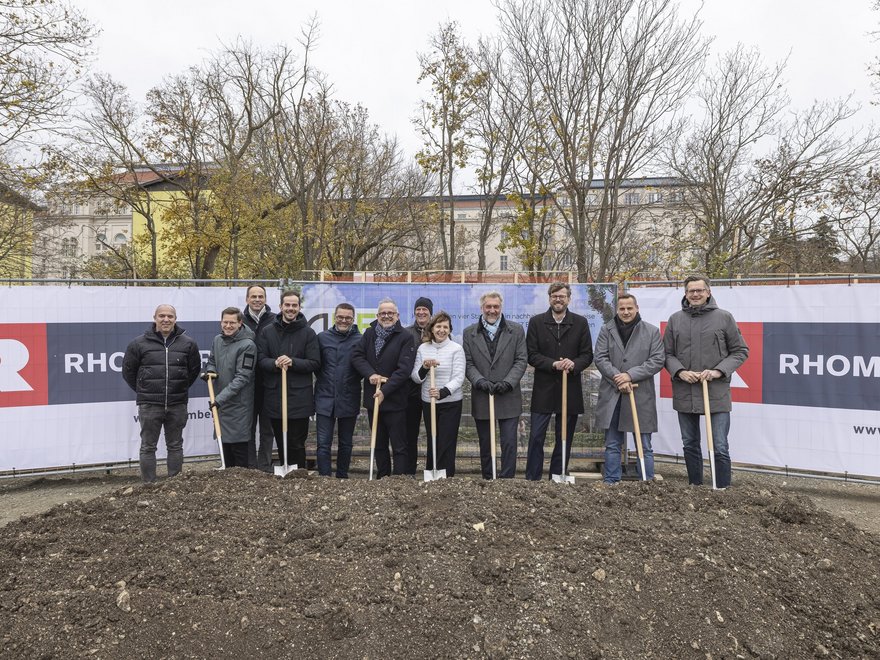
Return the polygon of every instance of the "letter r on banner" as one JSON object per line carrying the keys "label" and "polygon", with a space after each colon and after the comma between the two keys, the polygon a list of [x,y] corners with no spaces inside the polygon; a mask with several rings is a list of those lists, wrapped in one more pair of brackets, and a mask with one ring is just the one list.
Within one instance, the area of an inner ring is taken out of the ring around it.
{"label": "letter r on banner", "polygon": [[46,324],[0,324],[0,407],[14,407],[40,405],[46,405],[48,401],[46,332]]}

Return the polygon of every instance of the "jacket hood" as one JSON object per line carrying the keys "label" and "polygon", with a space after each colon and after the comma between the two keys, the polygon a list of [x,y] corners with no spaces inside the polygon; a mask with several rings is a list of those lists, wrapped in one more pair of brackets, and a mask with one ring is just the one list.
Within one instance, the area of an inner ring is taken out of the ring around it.
{"label": "jacket hood", "polygon": [[718,309],[717,305],[713,296],[710,296],[705,304],[700,306],[691,306],[685,295],[682,300],[682,311],[692,316],[699,316],[709,311],[712,311]]}
{"label": "jacket hood", "polygon": [[306,327],[307,323],[306,318],[302,312],[300,312],[291,323],[284,323],[282,314],[278,314],[275,319],[274,324],[280,327],[283,332],[294,332]]}
{"label": "jacket hood", "polygon": [[238,331],[233,336],[228,336],[221,334],[223,341],[230,343],[234,343],[248,339],[254,340],[255,334],[249,327],[244,324],[242,324]]}

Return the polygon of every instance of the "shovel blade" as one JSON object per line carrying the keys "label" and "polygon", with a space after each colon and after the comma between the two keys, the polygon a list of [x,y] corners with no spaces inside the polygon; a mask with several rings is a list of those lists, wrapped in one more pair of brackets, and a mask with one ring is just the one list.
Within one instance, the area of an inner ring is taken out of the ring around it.
{"label": "shovel blade", "polygon": [[554,474],[552,476],[552,480],[557,483],[575,484],[575,478],[570,475],[560,475]]}
{"label": "shovel blade", "polygon": [[441,469],[439,470],[424,470],[424,480],[425,482],[442,479],[446,479],[446,469]]}
{"label": "shovel blade", "polygon": [[274,467],[274,472],[275,476],[282,477],[286,477],[289,473],[298,469],[297,465],[280,465]]}

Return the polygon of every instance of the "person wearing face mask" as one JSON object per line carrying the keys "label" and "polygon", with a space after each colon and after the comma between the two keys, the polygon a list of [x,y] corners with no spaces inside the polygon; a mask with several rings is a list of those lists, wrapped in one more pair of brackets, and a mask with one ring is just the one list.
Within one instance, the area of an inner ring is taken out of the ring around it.
{"label": "person wearing face mask", "polygon": [[702,387],[703,381],[707,381],[713,437],[717,488],[728,488],[731,482],[731,464],[728,441],[732,405],[730,389],[731,376],[748,358],[749,350],[731,314],[718,306],[711,292],[709,279],[702,275],[692,275],[684,280],[685,293],[680,310],[671,315],[664,333],[665,366],[671,377],[673,394],[673,408],[677,411],[683,444],[683,451],[690,485],[703,485],[703,462],[700,437],[700,417],[705,414]]}
{"label": "person wearing face mask", "polygon": [[361,341],[361,334],[355,322],[355,309],[350,303],[339,303],[334,312],[334,325],[317,335],[321,351],[321,368],[317,375],[315,389],[317,456],[318,473],[322,476],[332,476],[331,453],[334,425],[338,427],[338,441],[336,478],[348,478],[353,442],[353,434],[360,406],[361,388],[360,374],[351,366],[351,354],[353,347]]}
{"label": "person wearing face mask", "polygon": [[[632,294],[620,294],[618,298],[616,316],[602,327],[597,339],[594,357],[595,364],[601,375],[595,421],[597,428],[605,429],[605,453],[604,482],[610,485],[621,480],[621,454],[625,444],[626,433],[635,431],[628,392],[634,392],[645,465],[645,475],[640,475],[649,480],[654,480],[654,463],[650,435],[657,430],[657,419],[654,375],[662,371],[665,356],[659,329],[641,319],[636,299]],[[633,383],[639,386],[633,391]]]}
{"label": "person wearing face mask", "polygon": [[407,447],[405,422],[410,380],[415,353],[412,335],[400,324],[398,308],[393,299],[385,298],[379,302],[376,320],[372,322],[352,349],[351,360],[352,367],[363,377],[363,405],[367,409],[369,421],[372,428],[374,403],[377,399],[379,403],[375,451],[375,458],[377,479],[392,474],[391,452],[393,452],[393,475],[409,474],[410,460]]}
{"label": "person wearing face mask", "polygon": [[493,291],[480,296],[481,315],[479,320],[464,330],[462,342],[466,360],[466,375],[471,384],[471,409],[479,438],[482,476],[485,480],[493,478],[490,425],[496,420],[490,420],[489,396],[494,395],[494,411],[500,429],[501,469],[496,475],[500,478],[514,478],[516,470],[517,432],[522,408],[522,395],[520,383],[528,364],[525,336],[522,326],[505,318],[502,312],[503,299],[500,293]]}
{"label": "person wearing face mask", "polygon": [[[462,386],[464,381],[466,360],[463,348],[451,340],[452,326],[451,316],[441,310],[429,320],[422,344],[418,348],[412,374],[413,381],[420,384],[428,446],[426,465],[426,470],[446,470],[446,477],[455,476],[455,457],[462,410]],[[435,400],[437,430],[431,428],[431,400]],[[437,462],[434,466],[431,437],[436,437]],[[433,388],[429,376],[430,367],[434,367],[435,375]]]}
{"label": "person wearing face mask", "polygon": [[[410,386],[406,412],[406,436],[407,450],[411,461],[407,473],[413,475],[417,472],[419,431],[422,415],[421,385],[411,382]],[[423,335],[433,313],[433,301],[427,297],[419,297],[414,304],[414,323],[405,329],[412,335],[415,348],[419,347],[423,340]]]}
{"label": "person wearing face mask", "polygon": [[[270,420],[282,464],[295,465],[301,469],[306,469],[306,452],[305,445],[308,434],[309,418],[315,411],[313,388],[313,375],[321,367],[321,353],[316,333],[308,325],[305,317],[301,312],[301,297],[298,291],[283,291],[280,300],[280,311],[272,325],[262,331],[257,341],[259,367],[262,371],[264,392],[263,409]],[[286,378],[288,395],[287,406],[288,428],[287,438],[283,438],[281,378]]]}

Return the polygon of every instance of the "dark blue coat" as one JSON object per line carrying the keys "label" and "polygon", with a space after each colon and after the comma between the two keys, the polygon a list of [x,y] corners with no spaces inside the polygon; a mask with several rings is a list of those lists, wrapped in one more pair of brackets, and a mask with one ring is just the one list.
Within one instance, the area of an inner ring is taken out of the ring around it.
{"label": "dark blue coat", "polygon": [[300,419],[309,417],[315,412],[313,390],[313,375],[320,367],[320,351],[316,334],[312,328],[308,326],[304,316],[301,312],[291,324],[284,323],[282,316],[278,315],[273,323],[262,331],[257,341],[259,367],[263,373],[263,388],[264,392],[263,411],[269,418],[281,419],[281,386],[282,370],[275,366],[275,359],[284,354],[293,359],[293,366],[287,370],[288,400],[288,419]]}
{"label": "dark blue coat", "polygon": [[314,393],[317,414],[338,418],[358,416],[360,408],[361,386],[361,376],[351,365],[351,352],[354,346],[360,342],[362,336],[357,325],[353,325],[347,334],[340,333],[334,326],[318,335],[318,340],[321,352],[321,369],[317,374]]}
{"label": "dark blue coat", "polygon": [[379,321],[373,321],[353,349],[351,359],[353,368],[364,378],[363,404],[372,411],[375,388],[368,380],[374,372],[389,379],[382,387],[384,398],[380,411],[400,411],[406,409],[409,395],[412,370],[415,358],[415,349],[412,334],[397,322],[378,357],[375,352],[376,333],[375,327]]}

